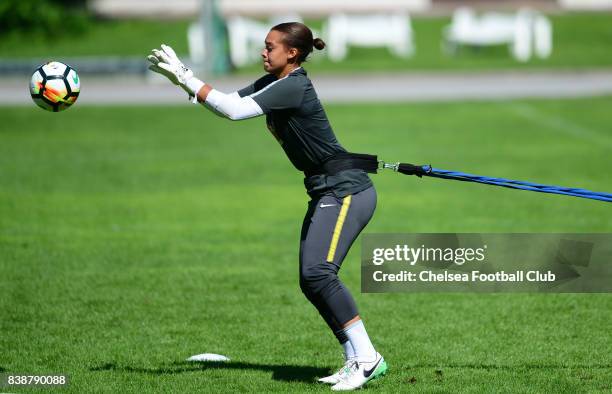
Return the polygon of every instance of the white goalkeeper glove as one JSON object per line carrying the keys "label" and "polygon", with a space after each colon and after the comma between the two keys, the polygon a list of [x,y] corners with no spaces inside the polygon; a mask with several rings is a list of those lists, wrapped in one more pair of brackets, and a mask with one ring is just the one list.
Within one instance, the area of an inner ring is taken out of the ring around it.
{"label": "white goalkeeper glove", "polygon": [[193,72],[182,63],[177,56],[174,50],[169,46],[162,44],[161,50],[155,49],[151,50],[153,54],[146,58],[153,64],[149,66],[150,70],[158,73],[168,78],[172,83],[181,87],[189,94],[190,98],[193,102],[197,102],[197,94],[205,83],[194,77]]}

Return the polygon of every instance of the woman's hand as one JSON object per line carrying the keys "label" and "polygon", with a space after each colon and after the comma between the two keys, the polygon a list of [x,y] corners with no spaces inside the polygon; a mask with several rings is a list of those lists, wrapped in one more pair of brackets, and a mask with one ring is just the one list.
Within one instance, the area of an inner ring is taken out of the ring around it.
{"label": "woman's hand", "polygon": [[165,76],[174,84],[179,86],[185,90],[191,97],[195,97],[200,89],[204,86],[203,82],[194,77],[193,72],[182,63],[177,56],[174,50],[169,46],[162,44],[160,49],[153,49],[152,54],[146,58],[152,63],[149,67],[150,70]]}

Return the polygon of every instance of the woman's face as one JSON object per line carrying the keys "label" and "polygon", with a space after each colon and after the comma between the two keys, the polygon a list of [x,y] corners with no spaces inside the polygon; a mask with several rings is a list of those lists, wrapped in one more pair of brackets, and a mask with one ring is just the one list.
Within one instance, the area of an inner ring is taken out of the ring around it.
{"label": "woman's face", "polygon": [[266,37],[265,42],[265,46],[261,53],[264,70],[269,73],[274,74],[278,74],[290,63],[294,63],[297,57],[297,50],[294,48],[287,48],[282,41],[283,33],[275,30],[271,30]]}

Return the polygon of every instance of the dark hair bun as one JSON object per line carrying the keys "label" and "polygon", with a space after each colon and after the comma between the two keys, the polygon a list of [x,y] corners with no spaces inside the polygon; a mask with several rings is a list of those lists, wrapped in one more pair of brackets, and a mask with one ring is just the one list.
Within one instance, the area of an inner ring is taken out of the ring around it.
{"label": "dark hair bun", "polygon": [[322,39],[318,38],[315,38],[313,41],[313,45],[317,50],[321,50],[325,48],[326,44],[325,43]]}

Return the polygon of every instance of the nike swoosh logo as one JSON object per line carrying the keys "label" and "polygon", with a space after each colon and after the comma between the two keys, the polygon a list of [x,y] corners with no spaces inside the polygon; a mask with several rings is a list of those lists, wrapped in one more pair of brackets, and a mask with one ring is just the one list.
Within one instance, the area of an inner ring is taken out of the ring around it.
{"label": "nike swoosh logo", "polygon": [[364,377],[367,378],[374,372],[380,363],[380,361],[383,359],[381,358],[380,358],[373,368],[369,369],[371,370],[365,370],[364,368]]}
{"label": "nike swoosh logo", "polygon": [[321,208],[329,207],[337,205],[335,204],[321,204],[320,207]]}

